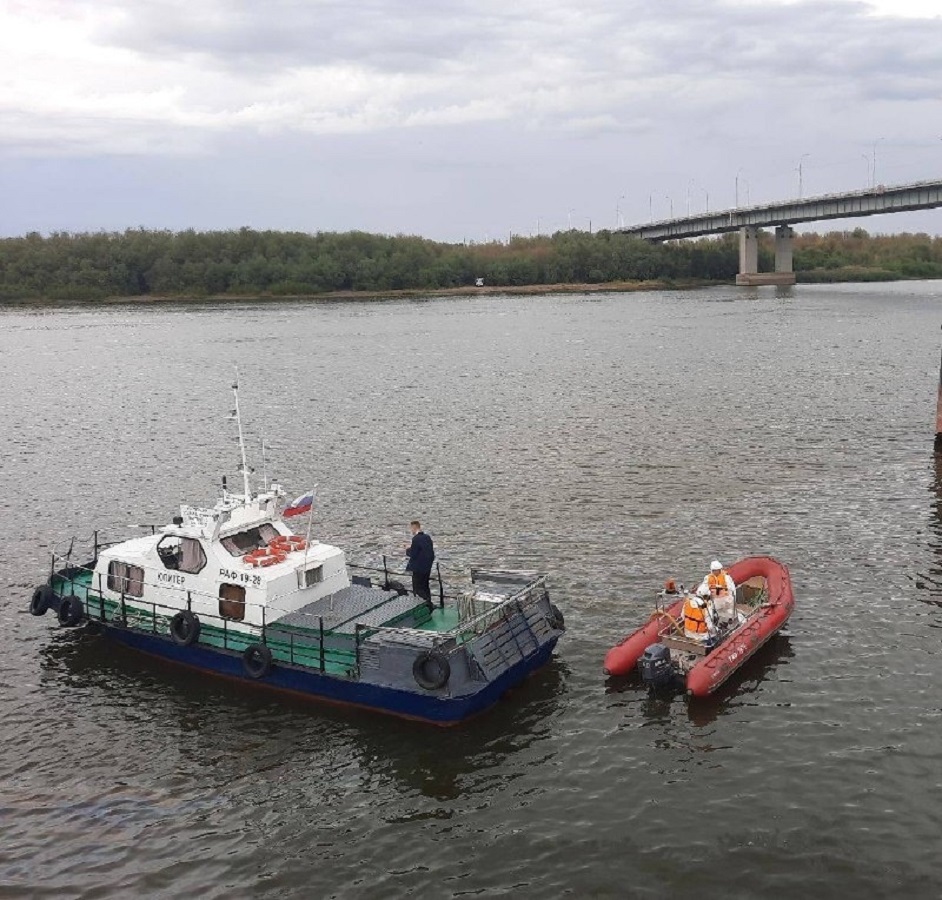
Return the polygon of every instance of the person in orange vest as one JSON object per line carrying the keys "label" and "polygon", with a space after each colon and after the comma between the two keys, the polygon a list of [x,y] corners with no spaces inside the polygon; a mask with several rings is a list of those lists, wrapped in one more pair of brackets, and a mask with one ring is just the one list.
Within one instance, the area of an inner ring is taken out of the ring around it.
{"label": "person in orange vest", "polygon": [[719,623],[731,621],[735,618],[735,608],[736,586],[731,576],[727,573],[719,560],[712,560],[710,573],[705,577],[698,590],[706,589],[713,601]]}
{"label": "person in orange vest", "polygon": [[707,641],[716,631],[715,612],[709,590],[701,585],[695,593],[688,593],[685,597],[683,608],[683,623],[685,636],[698,641]]}

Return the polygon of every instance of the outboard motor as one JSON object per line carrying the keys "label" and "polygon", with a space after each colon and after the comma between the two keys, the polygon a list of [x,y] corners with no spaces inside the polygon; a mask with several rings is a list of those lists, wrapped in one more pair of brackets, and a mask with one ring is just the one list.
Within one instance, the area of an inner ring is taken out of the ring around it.
{"label": "outboard motor", "polygon": [[674,674],[669,648],[659,643],[654,643],[647,647],[637,663],[643,683],[653,688],[667,687],[671,684]]}

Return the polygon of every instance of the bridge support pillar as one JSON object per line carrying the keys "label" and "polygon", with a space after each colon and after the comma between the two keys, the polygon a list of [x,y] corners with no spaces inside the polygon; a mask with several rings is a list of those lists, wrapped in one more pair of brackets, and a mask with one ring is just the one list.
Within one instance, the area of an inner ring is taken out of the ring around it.
{"label": "bridge support pillar", "polygon": [[746,286],[775,285],[791,285],[796,283],[792,265],[792,238],[794,233],[788,225],[776,227],[775,260],[775,272],[758,272],[758,240],[759,228],[755,226],[745,226],[740,231],[740,258],[739,273],[736,278],[736,284]]}
{"label": "bridge support pillar", "polygon": [[758,271],[758,228],[754,226],[747,226],[740,229],[739,268],[739,274],[743,276],[757,275]]}
{"label": "bridge support pillar", "polygon": [[792,240],[794,236],[794,232],[789,225],[781,225],[776,227],[775,236],[775,273],[793,273],[793,253]]}

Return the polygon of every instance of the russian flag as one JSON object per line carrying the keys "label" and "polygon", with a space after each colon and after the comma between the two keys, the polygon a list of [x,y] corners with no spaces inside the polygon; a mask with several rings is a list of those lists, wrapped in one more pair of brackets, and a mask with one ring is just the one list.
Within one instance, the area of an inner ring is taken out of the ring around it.
{"label": "russian flag", "polygon": [[314,496],[313,492],[309,492],[295,499],[282,513],[283,519],[301,514],[310,510],[313,504]]}

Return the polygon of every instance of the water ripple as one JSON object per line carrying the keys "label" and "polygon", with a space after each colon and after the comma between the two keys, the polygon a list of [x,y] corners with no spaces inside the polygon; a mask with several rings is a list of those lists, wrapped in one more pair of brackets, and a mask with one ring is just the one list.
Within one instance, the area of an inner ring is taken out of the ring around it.
{"label": "water ripple", "polygon": [[[0,558],[8,600],[0,609],[8,649],[1,655],[0,881],[10,896],[388,897],[392,896],[803,897],[935,895],[937,884],[939,691],[942,675],[942,478],[931,457],[931,421],[938,362],[938,298],[934,284],[802,288],[784,296],[762,290],[344,304],[211,304],[0,311],[0,423],[8,452],[0,462]],[[316,528],[358,556],[397,555],[409,518],[426,520],[447,572],[480,564],[544,568],[570,629],[551,663],[486,716],[448,731],[292,700],[281,701],[175,670],[27,615],[25,605],[54,545],[95,528],[120,535],[130,523],[163,522],[181,500],[212,500],[223,472],[234,473],[235,446],[223,420],[234,364],[239,364],[253,446],[263,432],[278,445],[269,469],[290,487],[319,482]],[[708,702],[650,697],[633,683],[602,678],[605,649],[647,616],[662,578],[697,579],[709,560],[769,551],[790,565],[799,605],[788,627]]]}

